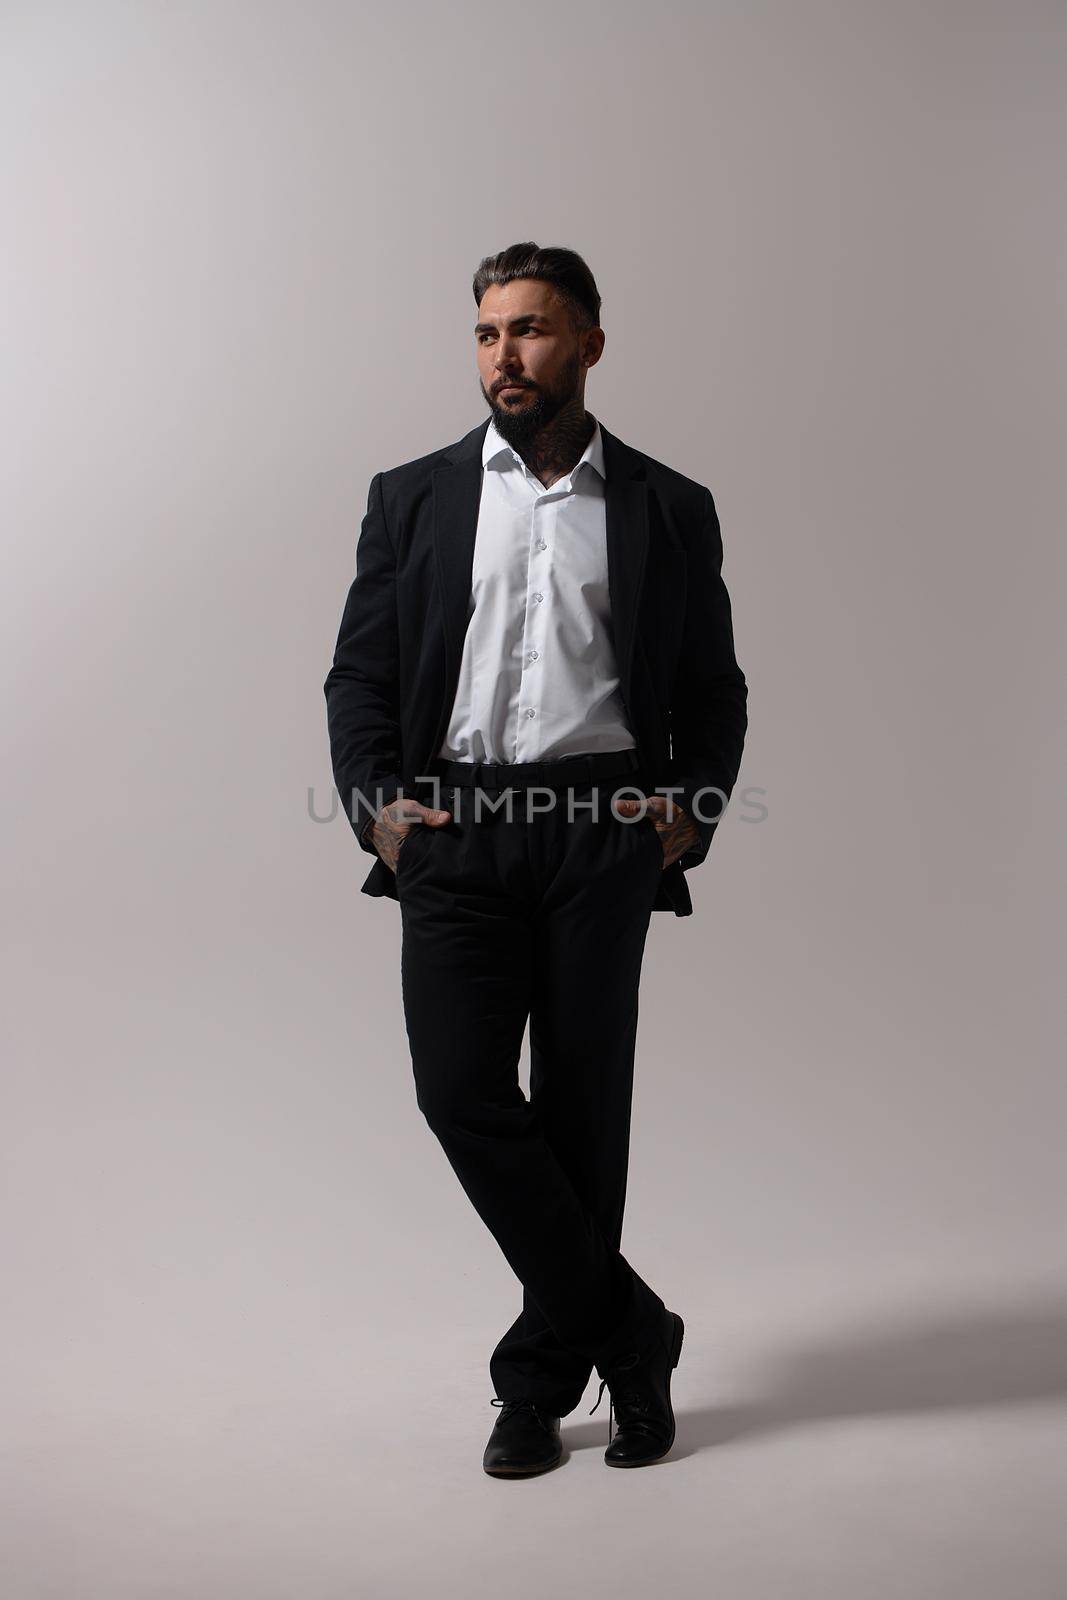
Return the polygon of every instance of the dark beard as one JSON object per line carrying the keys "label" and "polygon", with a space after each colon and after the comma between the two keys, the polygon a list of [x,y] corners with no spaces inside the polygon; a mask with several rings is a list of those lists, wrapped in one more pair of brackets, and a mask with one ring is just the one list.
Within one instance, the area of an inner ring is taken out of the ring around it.
{"label": "dark beard", "polygon": [[578,401],[579,360],[576,356],[565,366],[552,390],[536,389],[531,398],[512,410],[499,403],[482,388],[483,395],[490,407],[497,431],[543,481],[567,472],[580,457],[589,439],[591,416]]}
{"label": "dark beard", "polygon": [[561,405],[545,394],[543,390],[538,390],[531,398],[512,409],[494,399],[489,400],[495,427],[505,441],[518,451],[529,447],[537,435],[545,429],[561,409]]}
{"label": "dark beard", "polygon": [[512,409],[487,394],[483,386],[482,392],[490,407],[494,424],[503,439],[521,454],[521,447],[529,448],[538,434],[546,430],[561,411],[575,400],[578,391],[579,361],[576,353],[562,370],[556,383],[550,391],[539,387],[531,398]]}

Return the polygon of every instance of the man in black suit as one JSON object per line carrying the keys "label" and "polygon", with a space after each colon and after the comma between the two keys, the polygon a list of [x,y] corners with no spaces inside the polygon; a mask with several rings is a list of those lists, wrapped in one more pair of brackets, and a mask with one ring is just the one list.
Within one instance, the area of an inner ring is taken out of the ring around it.
{"label": "man in black suit", "polygon": [[[326,692],[335,785],[361,846],[376,858],[361,892],[400,901],[403,1001],[419,1108],[523,1287],[522,1311],[495,1347],[489,1366],[500,1411],[482,1460],[490,1475],[532,1475],[561,1461],[560,1418],[578,1405],[594,1366],[610,1392],[608,1464],[636,1467],[665,1456],[676,1436],[669,1386],[684,1326],[621,1254],[640,968],[651,911],[693,912],[685,874],[702,863],[736,780],[747,727],[747,684],[735,657],[718,517],[709,489],[620,441],[584,408],[585,377],[604,349],[599,293],[586,263],[571,250],[520,243],[482,261],[474,278],[478,380],[492,416],[452,445],[374,476]],[[523,1096],[517,1070],[528,1022],[531,1053],[530,1100]]]}

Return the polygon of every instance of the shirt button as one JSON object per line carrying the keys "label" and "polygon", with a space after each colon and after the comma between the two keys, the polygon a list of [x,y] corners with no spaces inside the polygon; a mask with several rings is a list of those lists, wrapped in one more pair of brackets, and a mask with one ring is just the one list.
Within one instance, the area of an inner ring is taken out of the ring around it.
{"label": "shirt button", "polygon": [[535,708],[527,708],[526,714],[528,718],[533,718],[536,714]]}
{"label": "shirt button", "polygon": [[530,659],[535,660],[539,658],[539,652],[535,649],[529,652]]}
{"label": "shirt button", "polygon": [[538,540],[536,546],[537,549],[542,550],[546,549],[548,544],[543,540]]}
{"label": "shirt button", "polygon": [[540,592],[533,593],[532,599],[536,602],[540,602],[543,600],[543,596]]}

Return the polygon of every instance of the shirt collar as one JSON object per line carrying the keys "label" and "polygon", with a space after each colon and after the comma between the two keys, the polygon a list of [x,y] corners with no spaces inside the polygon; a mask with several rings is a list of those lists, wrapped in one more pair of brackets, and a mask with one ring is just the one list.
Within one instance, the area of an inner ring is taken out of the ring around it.
{"label": "shirt collar", "polygon": [[[503,438],[491,418],[483,441],[482,466],[516,463],[522,470],[529,470],[518,454]],[[596,470],[602,479],[606,479],[603,443],[599,421],[594,418],[594,429],[585,450],[570,474],[572,481],[581,467],[587,463]],[[508,458],[503,463],[500,458]]]}

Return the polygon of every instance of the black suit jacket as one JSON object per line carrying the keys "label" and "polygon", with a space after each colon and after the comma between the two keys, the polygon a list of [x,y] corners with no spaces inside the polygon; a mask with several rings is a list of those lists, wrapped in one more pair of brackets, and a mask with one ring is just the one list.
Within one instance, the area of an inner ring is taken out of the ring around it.
{"label": "black suit jacket", "polygon": [[[401,787],[410,796],[443,740],[451,716],[469,613],[473,556],[482,478],[481,451],[489,417],[455,444],[373,476],[357,548],[356,573],[344,606],[333,662],[324,685],[336,790],[360,843],[375,859],[360,892],[397,899],[394,875],[362,832],[373,809],[393,799]],[[688,916],[693,908],[684,873],[703,862],[725,802],[715,791],[699,798],[706,822],[693,811],[696,791],[709,786],[728,798],[735,784],[747,727],[747,684],[735,658],[730,600],[721,575],[723,547],[711,491],[619,440],[600,424],[605,458],[608,581],[621,695],[649,786],[682,785],[672,799],[691,813],[700,842],[664,870],[654,908]]]}

